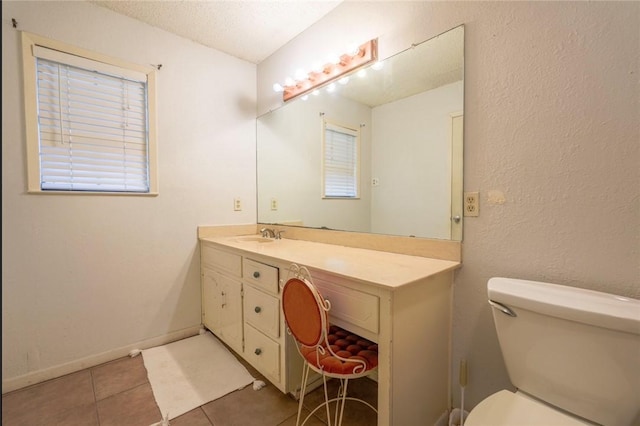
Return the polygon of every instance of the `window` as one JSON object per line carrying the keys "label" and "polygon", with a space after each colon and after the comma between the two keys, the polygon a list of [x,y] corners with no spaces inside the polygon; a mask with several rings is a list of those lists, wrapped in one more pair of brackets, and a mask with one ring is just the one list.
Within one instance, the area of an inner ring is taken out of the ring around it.
{"label": "window", "polygon": [[322,167],[323,175],[323,198],[345,198],[354,199],[359,197],[359,170],[360,132],[359,128],[353,128],[342,126],[323,119],[323,163]]}
{"label": "window", "polygon": [[36,192],[157,194],[154,103],[155,96],[154,89],[155,76],[153,67],[141,67],[69,46],[31,34],[23,33],[23,54],[25,81],[25,107],[27,131],[28,182],[29,192]]}

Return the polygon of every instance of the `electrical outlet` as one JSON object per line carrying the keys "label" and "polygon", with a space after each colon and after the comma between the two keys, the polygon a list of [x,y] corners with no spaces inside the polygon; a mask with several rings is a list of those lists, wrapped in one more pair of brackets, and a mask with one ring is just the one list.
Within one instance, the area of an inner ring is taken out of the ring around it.
{"label": "electrical outlet", "polygon": [[241,199],[239,198],[234,198],[234,211],[240,211],[242,210],[242,206]]}
{"label": "electrical outlet", "polygon": [[272,211],[278,210],[278,203],[277,199],[273,198],[270,201],[270,207]]}
{"label": "electrical outlet", "polygon": [[479,192],[464,192],[464,216],[468,216],[475,217],[479,216]]}
{"label": "electrical outlet", "polygon": [[379,178],[374,178],[376,177],[372,178],[372,186],[378,186],[379,184]]}

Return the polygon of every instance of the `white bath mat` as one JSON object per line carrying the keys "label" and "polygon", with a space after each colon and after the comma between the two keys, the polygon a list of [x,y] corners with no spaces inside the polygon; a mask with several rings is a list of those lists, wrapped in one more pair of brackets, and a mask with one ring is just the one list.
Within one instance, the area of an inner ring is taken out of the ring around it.
{"label": "white bath mat", "polygon": [[209,332],[196,336],[142,351],[143,360],[155,399],[163,417],[168,413],[169,419],[173,419],[191,410],[252,383],[254,379],[246,369],[224,345]]}

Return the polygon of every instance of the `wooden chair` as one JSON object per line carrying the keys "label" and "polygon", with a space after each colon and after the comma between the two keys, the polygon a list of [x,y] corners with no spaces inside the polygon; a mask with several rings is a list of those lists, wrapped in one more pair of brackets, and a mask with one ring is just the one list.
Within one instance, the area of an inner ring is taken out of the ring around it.
{"label": "wooden chair", "polygon": [[[300,426],[300,419],[310,370],[320,373],[323,379],[325,402],[317,406],[303,421],[303,425],[321,406],[326,406],[327,420],[329,425],[341,426],[345,404],[347,399],[361,402],[377,412],[376,408],[367,402],[360,399],[347,397],[347,388],[349,380],[365,376],[378,366],[378,345],[338,327],[329,325],[328,314],[331,307],[330,302],[324,299],[312,282],[309,271],[304,267],[293,265],[290,270],[294,272],[295,276],[287,280],[282,290],[282,307],[288,331],[296,341],[298,350],[304,361],[300,398],[296,426]],[[327,378],[334,378],[341,381],[337,397],[329,399],[327,387]],[[337,401],[333,424],[332,424],[329,404]]]}

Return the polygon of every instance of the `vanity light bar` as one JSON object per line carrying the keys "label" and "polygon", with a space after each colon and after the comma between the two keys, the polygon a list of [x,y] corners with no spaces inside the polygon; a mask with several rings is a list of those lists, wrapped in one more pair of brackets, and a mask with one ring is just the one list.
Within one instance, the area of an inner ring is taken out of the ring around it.
{"label": "vanity light bar", "polygon": [[283,99],[285,102],[297,97],[308,94],[322,86],[326,85],[333,81],[341,78],[373,62],[377,61],[378,53],[377,39],[373,39],[359,46],[358,51],[353,54],[343,54],[336,63],[327,63],[321,70],[311,71],[304,77],[295,81],[287,81],[283,87],[277,84],[273,87],[282,87],[283,93]]}

